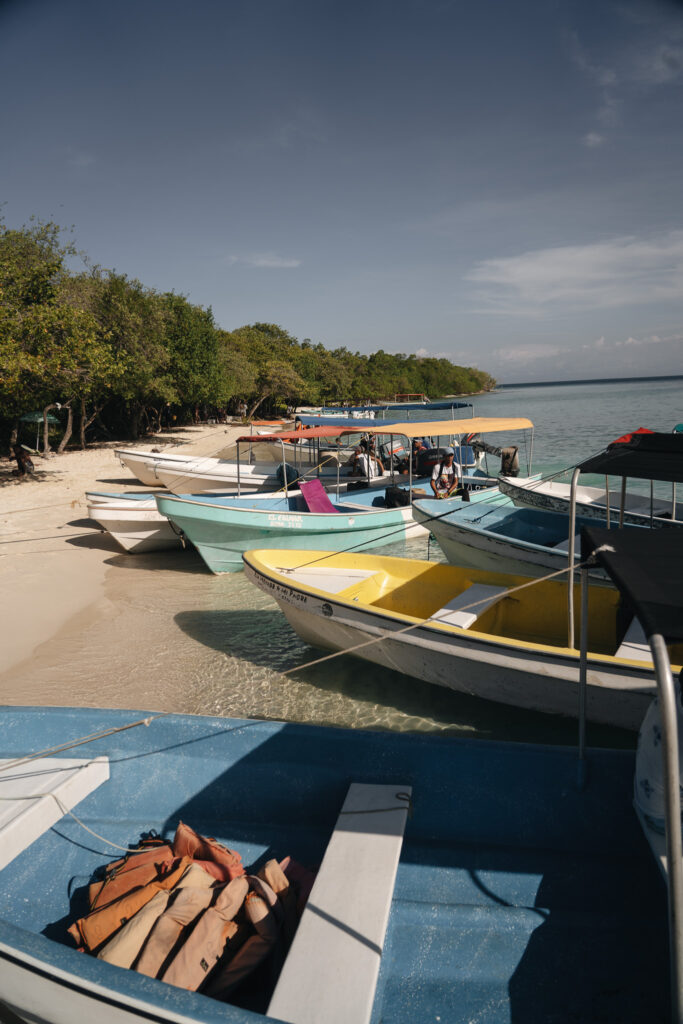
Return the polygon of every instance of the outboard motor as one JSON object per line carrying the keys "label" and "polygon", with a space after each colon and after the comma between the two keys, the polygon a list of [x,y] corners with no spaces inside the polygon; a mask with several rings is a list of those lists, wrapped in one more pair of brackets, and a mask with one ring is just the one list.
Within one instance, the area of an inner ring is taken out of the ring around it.
{"label": "outboard motor", "polygon": [[298,480],[299,474],[295,467],[289,464],[284,464],[280,463],[277,468],[276,473],[277,480],[281,487],[285,487],[285,481],[288,486]]}

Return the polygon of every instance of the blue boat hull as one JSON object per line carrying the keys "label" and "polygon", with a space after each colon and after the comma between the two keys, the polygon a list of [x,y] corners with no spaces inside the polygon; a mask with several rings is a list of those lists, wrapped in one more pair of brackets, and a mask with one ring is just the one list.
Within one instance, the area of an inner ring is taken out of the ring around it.
{"label": "blue boat hull", "polygon": [[261,546],[303,550],[312,549],[336,552],[351,549],[360,551],[404,540],[407,531],[425,532],[413,520],[409,508],[390,509],[373,506],[372,502],[379,499],[368,491],[348,496],[360,499],[353,508],[353,502],[336,505],[338,512],[319,514],[299,510],[300,498],[292,497],[203,500],[199,497],[157,495],[158,510],[189,538],[210,570],[216,574],[241,571],[243,567],[242,556],[245,551]]}
{"label": "blue boat hull", "polygon": [[[413,786],[414,813],[407,823],[371,1023],[414,1024],[425,1021],[545,1024],[550,1020],[643,1022],[664,1019],[667,1011],[667,927],[664,889],[632,811],[633,752],[592,751],[588,788],[578,790],[574,749],[183,716],[170,716],[68,752],[73,756],[109,756],[111,779],[75,808],[80,821],[107,839],[126,846],[151,827],[170,837],[180,818],[240,852],[246,865],[289,854],[304,864],[319,864],[350,782],[397,783]],[[76,952],[65,933],[66,924],[81,912],[83,888],[96,868],[116,855],[67,815],[1,872],[3,900],[0,918],[0,991],[4,1002],[25,1019],[61,1024],[71,1006],[71,1021],[254,1022],[265,1019],[244,1008],[226,1006]],[[120,727],[141,716],[134,711],[3,708],[2,757],[16,756],[98,730]]]}

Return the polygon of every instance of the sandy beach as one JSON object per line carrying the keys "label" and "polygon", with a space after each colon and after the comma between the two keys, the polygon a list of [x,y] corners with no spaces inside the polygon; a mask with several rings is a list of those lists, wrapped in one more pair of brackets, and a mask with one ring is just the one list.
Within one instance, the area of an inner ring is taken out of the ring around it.
{"label": "sandy beach", "polygon": [[0,616],[3,637],[0,653],[0,674],[31,658],[41,644],[45,644],[71,619],[89,608],[101,597],[105,573],[115,546],[87,517],[86,490],[110,490],[124,493],[148,490],[117,460],[114,449],[124,447],[165,450],[169,445],[188,454],[212,455],[228,446],[245,428],[233,424],[195,426],[148,438],[136,443],[112,442],[47,457],[34,456],[35,475],[23,479],[12,474],[14,463],[0,462]]}

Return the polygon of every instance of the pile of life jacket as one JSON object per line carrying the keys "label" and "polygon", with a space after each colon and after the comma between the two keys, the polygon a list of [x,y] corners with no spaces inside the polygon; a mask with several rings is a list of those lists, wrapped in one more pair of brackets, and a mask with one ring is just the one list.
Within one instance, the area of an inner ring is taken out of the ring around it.
{"label": "pile of life jacket", "polygon": [[282,861],[270,860],[254,876],[245,871],[240,855],[180,822],[172,844],[157,837],[143,840],[137,850],[105,867],[104,878],[89,885],[89,912],[68,929],[79,948],[109,962],[186,989],[224,1000],[258,967],[269,957],[274,977],[278,974],[315,876],[289,857]]}

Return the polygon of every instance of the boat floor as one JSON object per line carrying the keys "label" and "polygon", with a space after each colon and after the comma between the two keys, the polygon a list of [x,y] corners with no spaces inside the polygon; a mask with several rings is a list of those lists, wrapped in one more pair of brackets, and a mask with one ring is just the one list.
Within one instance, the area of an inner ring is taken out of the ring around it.
{"label": "boat floor", "polygon": [[[113,779],[77,806],[76,813],[101,835],[125,846],[151,827],[171,836],[179,818],[240,852],[246,865],[289,854],[309,866],[320,863],[349,780],[398,781],[413,786],[414,813],[406,829],[371,1024],[414,1024],[419,1021],[544,1023],[577,1021],[657,1022],[667,1016],[666,902],[662,882],[631,807],[633,756],[630,752],[591,752],[589,786],[581,793],[577,788],[575,751],[488,742],[464,741],[204,719],[180,737],[170,718],[93,745],[92,754],[109,754]],[[84,911],[86,887],[94,868],[118,856],[67,816],[2,871],[0,918],[67,946],[66,926]],[[102,722],[134,720],[129,713],[90,713],[79,716],[67,735],[84,734]],[[271,993],[244,986],[236,1002],[263,1013]],[[103,964],[107,980],[123,991],[133,974]],[[205,998],[178,992],[179,1010],[201,1002]],[[22,712],[10,711],[9,748]],[[220,756],[233,740],[240,757]]]}

